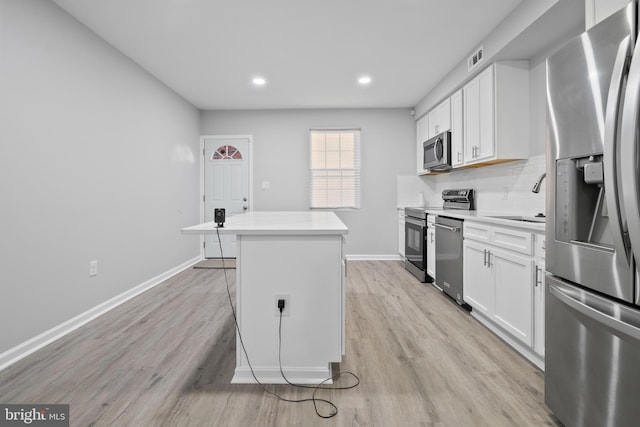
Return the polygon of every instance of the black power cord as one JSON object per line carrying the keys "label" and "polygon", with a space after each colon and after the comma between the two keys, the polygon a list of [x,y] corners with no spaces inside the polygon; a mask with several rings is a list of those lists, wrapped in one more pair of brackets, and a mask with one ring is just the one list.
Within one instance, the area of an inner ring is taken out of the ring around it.
{"label": "black power cord", "polygon": [[[252,376],[255,381],[265,392],[281,401],[295,403],[312,402],[317,415],[322,418],[332,418],[337,414],[338,410],[337,406],[332,402],[326,399],[316,397],[316,392],[321,389],[327,389],[342,390],[354,388],[360,383],[359,377],[351,372],[340,373],[321,382],[320,384],[312,386],[292,383],[286,377],[282,369],[281,356],[281,337],[282,315],[284,308],[284,299],[281,308],[279,299],[278,306],[280,312],[279,335],[279,365],[281,374],[287,384],[297,387],[315,389],[311,398],[301,399],[291,399],[285,398],[270,390],[262,383],[258,379],[250,362],[249,358],[240,330],[235,309],[232,300],[229,283],[227,275],[227,270],[224,264],[224,256],[220,237],[218,227],[216,227],[216,231],[220,252],[228,299],[240,343]],[[328,381],[336,379],[344,374],[350,374],[356,379],[356,383],[350,386],[338,387],[322,387]],[[323,415],[318,411],[317,402],[322,402],[327,404],[334,409],[329,415]]]}
{"label": "black power cord", "polygon": [[[325,399],[316,398],[316,394],[318,390],[326,389],[327,390],[345,390],[357,387],[360,383],[359,377],[355,374],[349,371],[341,372],[331,377],[324,380],[316,385],[295,384],[290,381],[283,372],[281,357],[282,335],[282,321],[284,306],[284,300],[278,300],[279,316],[279,339],[278,350],[279,368],[282,376],[286,383],[295,387],[313,389],[312,400],[316,414],[322,418],[331,418],[338,414],[338,408],[334,403]],[[353,384],[348,386],[323,386],[326,382],[334,380],[346,374],[351,375],[357,381]],[[329,415],[324,415],[319,412],[317,402],[325,402],[333,408]]]}

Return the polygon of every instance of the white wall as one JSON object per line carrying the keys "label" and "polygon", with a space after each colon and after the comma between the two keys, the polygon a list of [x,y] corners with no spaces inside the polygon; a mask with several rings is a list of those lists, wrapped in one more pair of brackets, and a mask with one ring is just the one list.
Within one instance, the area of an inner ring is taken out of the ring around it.
{"label": "white wall", "polygon": [[[199,111],[189,104],[48,0],[0,0],[0,198],[1,202],[0,247],[0,353],[197,256],[199,252],[197,238],[180,236],[179,228],[198,222],[198,177]],[[98,259],[98,276],[89,278],[89,260]]]}
{"label": "white wall", "polygon": [[[383,256],[397,254],[396,176],[415,172],[415,123],[408,109],[291,110],[221,111],[202,111],[201,134],[251,134],[254,138],[254,209],[259,211],[276,210],[309,210],[309,128],[353,127],[362,129],[362,206],[360,210],[341,210],[336,213],[349,228],[346,249],[348,255]],[[271,185],[271,190],[260,190],[260,183],[268,180]]]}

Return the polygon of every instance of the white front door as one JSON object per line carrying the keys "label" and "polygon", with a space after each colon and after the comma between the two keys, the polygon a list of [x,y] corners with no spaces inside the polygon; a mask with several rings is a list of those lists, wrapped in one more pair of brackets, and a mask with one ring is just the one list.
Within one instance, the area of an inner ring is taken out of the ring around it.
{"label": "white front door", "polygon": [[[204,137],[204,222],[214,221],[214,208],[225,208],[227,218],[235,215],[249,211],[249,176],[250,172],[249,163],[249,137],[217,137]],[[231,258],[236,256],[236,235],[220,235],[221,242],[219,243],[217,235],[205,235],[205,258]],[[220,243],[222,247],[222,254],[220,253]]]}

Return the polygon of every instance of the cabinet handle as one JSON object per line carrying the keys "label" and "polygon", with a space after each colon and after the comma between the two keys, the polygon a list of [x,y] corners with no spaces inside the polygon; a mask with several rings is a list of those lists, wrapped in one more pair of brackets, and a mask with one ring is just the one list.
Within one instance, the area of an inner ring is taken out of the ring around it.
{"label": "cabinet handle", "polygon": [[542,285],[542,279],[539,278],[539,272],[543,274],[543,270],[539,267],[536,264],[535,269],[536,267],[535,276],[535,287],[538,287],[538,285]]}
{"label": "cabinet handle", "polygon": [[492,263],[491,265],[491,251],[489,251],[491,250],[487,251],[488,255],[487,261],[488,259],[487,265],[490,269],[493,265]]}
{"label": "cabinet handle", "polygon": [[347,272],[348,268],[347,257],[345,256],[343,257],[344,269],[344,276],[347,277]]}
{"label": "cabinet handle", "polygon": [[483,266],[486,266],[487,264],[486,255],[487,257],[487,251],[485,248],[484,252],[483,261]]}

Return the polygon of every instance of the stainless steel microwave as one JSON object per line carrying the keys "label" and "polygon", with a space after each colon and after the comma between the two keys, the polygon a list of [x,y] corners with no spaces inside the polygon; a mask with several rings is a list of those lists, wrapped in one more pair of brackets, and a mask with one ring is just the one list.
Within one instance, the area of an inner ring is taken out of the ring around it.
{"label": "stainless steel microwave", "polygon": [[424,169],[441,171],[451,169],[451,131],[445,131],[429,139],[423,143],[423,151]]}

